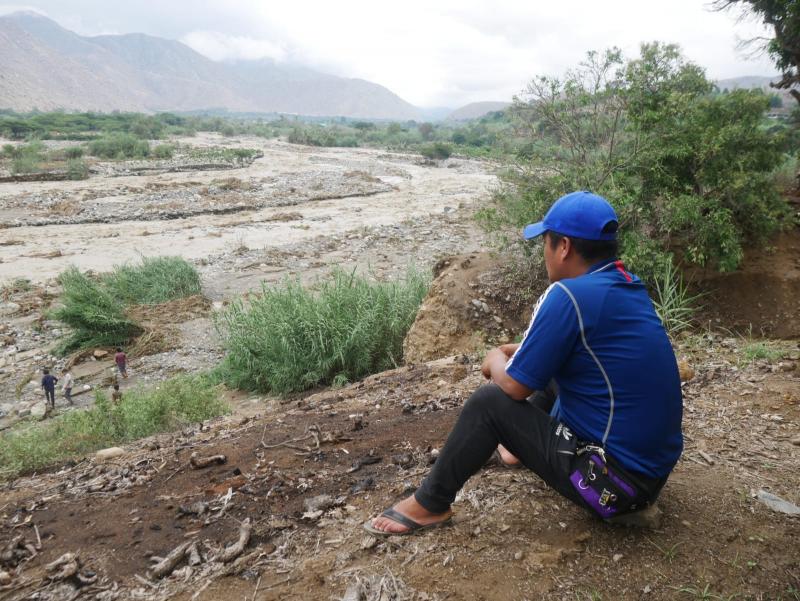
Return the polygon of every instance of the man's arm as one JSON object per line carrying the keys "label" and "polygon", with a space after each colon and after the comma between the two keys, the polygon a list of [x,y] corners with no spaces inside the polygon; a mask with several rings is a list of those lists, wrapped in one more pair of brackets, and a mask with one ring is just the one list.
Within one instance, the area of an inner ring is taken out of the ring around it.
{"label": "man's arm", "polygon": [[519,344],[508,344],[491,350],[487,354],[482,365],[482,372],[485,377],[492,380],[496,384],[512,399],[520,401],[524,400],[535,391],[517,381],[506,373],[505,366],[509,358],[516,350]]}

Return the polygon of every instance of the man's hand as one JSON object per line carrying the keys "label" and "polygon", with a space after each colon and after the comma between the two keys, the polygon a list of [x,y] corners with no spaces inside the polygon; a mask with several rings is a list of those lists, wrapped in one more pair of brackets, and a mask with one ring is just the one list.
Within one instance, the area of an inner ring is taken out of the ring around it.
{"label": "man's hand", "polygon": [[510,397],[515,400],[523,400],[532,394],[533,390],[520,383],[507,374],[505,370],[505,365],[510,357],[516,350],[519,344],[509,344],[490,350],[487,354],[482,364],[481,369],[483,376],[491,380],[496,384]]}
{"label": "man's hand", "polygon": [[510,344],[505,344],[498,347],[507,357],[507,358],[511,358],[515,352],[516,352],[520,345],[520,343],[508,343]]}

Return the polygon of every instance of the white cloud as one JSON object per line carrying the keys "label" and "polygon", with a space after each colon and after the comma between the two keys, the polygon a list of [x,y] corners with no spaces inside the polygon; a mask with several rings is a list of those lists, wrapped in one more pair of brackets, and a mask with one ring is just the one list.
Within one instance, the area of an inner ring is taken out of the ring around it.
{"label": "white cloud", "polygon": [[180,41],[202,54],[216,61],[247,60],[269,58],[279,61],[284,60],[287,55],[286,50],[280,46],[269,41],[243,36],[229,35],[213,31],[193,31],[183,36]]}
{"label": "white cloud", "polygon": [[47,13],[40,9],[34,6],[29,5],[7,4],[0,4],[0,16],[5,15],[16,12],[32,12],[37,13],[41,15],[47,16]]}
{"label": "white cloud", "polygon": [[641,0],[559,0],[550,3],[531,0],[409,0],[394,2],[370,0],[174,0],[131,0],[123,4],[101,0],[39,0],[35,3],[65,25],[79,20],[84,34],[92,26],[98,30],[137,31],[180,39],[214,60],[267,57],[300,63],[342,76],[359,77],[380,83],[416,105],[456,105],[487,99],[505,100],[522,89],[533,76],[543,74],[558,75],[581,60],[587,51],[619,46],[629,55],[636,55],[640,42],[656,40],[680,44],[688,58],[706,68],[709,77],[717,79],[741,75],[769,75],[775,72],[768,57],[762,55],[750,61],[737,48],[737,41],[763,35],[765,28],[756,20],[737,21],[737,13],[712,12],[702,0],[645,1]]}

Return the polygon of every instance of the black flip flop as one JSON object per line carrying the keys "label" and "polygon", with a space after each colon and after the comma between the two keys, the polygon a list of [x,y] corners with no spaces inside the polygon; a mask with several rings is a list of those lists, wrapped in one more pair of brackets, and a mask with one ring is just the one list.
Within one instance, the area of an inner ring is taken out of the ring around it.
{"label": "black flip flop", "polygon": [[372,526],[372,518],[363,524],[363,528],[372,535],[379,536],[401,536],[414,534],[423,531],[450,525],[452,516],[448,516],[445,520],[431,524],[425,525],[420,524],[390,507],[382,513],[380,517],[386,517],[402,525],[406,526],[408,530],[401,532],[391,532],[377,529]]}

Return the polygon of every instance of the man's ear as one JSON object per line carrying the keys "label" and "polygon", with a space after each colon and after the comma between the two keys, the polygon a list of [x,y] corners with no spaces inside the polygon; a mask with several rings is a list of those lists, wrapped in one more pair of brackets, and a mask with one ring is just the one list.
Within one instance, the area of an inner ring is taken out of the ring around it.
{"label": "man's ear", "polygon": [[561,238],[559,242],[558,253],[561,259],[565,260],[569,257],[573,250],[571,239],[565,236]]}

